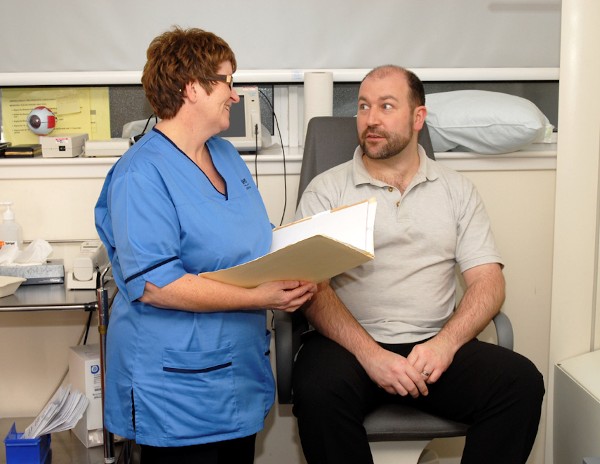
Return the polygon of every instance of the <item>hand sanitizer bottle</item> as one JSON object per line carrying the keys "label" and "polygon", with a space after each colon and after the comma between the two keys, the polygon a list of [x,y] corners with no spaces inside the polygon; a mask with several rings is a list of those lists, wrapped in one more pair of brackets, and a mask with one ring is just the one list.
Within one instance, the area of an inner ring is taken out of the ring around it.
{"label": "hand sanitizer bottle", "polygon": [[15,222],[15,218],[14,213],[11,208],[12,202],[10,201],[3,201],[5,202],[0,202],[0,205],[6,206],[6,208],[3,214],[3,221],[0,225],[0,241],[4,242],[5,245],[15,244],[20,249],[22,245],[22,228],[19,224]]}

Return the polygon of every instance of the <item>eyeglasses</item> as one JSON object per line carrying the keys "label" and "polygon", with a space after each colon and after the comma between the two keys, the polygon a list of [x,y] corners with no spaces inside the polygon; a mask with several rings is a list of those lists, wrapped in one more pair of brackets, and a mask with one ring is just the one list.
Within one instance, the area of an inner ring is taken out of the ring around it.
{"label": "eyeglasses", "polygon": [[[232,91],[233,87],[233,75],[213,74],[212,76],[208,77],[201,77],[204,79],[208,81],[218,81],[223,82],[227,84]],[[183,89],[181,89],[177,90],[181,93],[183,92]]]}
{"label": "eyeglasses", "polygon": [[214,74],[214,75],[207,79],[210,80],[214,80],[223,82],[227,84],[232,90],[233,86],[233,75]]}

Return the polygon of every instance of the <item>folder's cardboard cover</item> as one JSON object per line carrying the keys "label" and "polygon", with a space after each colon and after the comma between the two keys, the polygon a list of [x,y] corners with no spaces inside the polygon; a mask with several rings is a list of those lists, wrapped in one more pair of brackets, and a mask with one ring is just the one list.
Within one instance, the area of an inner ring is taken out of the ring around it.
{"label": "folder's cardboard cover", "polygon": [[373,243],[373,233],[376,204],[374,198],[357,204],[328,211],[275,229],[272,249],[267,255],[249,262],[231,268],[200,274],[206,278],[247,288],[251,288],[265,282],[277,280],[304,280],[318,283],[364,263],[374,258]]}

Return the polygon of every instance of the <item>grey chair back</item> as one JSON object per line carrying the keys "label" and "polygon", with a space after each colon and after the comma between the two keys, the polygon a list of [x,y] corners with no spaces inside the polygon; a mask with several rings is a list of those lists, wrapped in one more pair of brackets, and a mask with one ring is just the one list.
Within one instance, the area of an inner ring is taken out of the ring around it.
{"label": "grey chair back", "polygon": [[[316,175],[351,159],[358,144],[358,137],[355,117],[313,117],[308,124],[298,190],[298,202],[307,185]],[[419,133],[418,141],[431,159],[435,159],[434,152],[426,123]]]}

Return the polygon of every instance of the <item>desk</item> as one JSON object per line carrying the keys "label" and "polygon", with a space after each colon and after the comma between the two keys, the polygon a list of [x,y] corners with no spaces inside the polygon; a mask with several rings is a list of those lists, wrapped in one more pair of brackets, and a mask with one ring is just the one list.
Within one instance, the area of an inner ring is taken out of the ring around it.
{"label": "desk", "polygon": [[[103,339],[106,330],[107,314],[108,310],[117,291],[115,282],[111,280],[103,286],[103,302],[99,299],[97,290],[68,290],[64,284],[30,285],[22,286],[12,295],[0,299],[0,312],[45,311],[83,310],[91,312],[99,309],[99,328],[101,332],[101,356],[100,361],[103,380],[104,366],[104,359],[102,351]],[[105,448],[109,450],[106,455],[112,457],[112,434],[111,440],[107,441],[104,448],[100,447],[99,451],[102,458],[99,462],[104,462]],[[77,459],[73,461],[69,460],[61,461],[57,457],[52,460],[56,463],[85,462],[93,463],[97,461],[88,461]],[[59,439],[59,446],[62,446],[63,441],[60,434],[56,434]],[[68,458],[71,454],[70,450],[64,455]],[[70,432],[66,432],[69,437],[67,441],[72,439]],[[4,447],[2,445],[2,455],[5,459]],[[53,456],[55,447],[53,435]],[[5,428],[7,434],[10,423]],[[106,305],[104,310],[99,305]],[[81,444],[83,451],[87,449]]]}
{"label": "desk", "polygon": [[[46,284],[44,285],[21,285],[13,295],[0,298],[0,312],[15,311],[55,311],[74,310],[95,311],[98,306],[96,289],[84,290],[68,290],[64,284]],[[116,287],[112,281],[108,286],[111,301],[116,292]]]}

